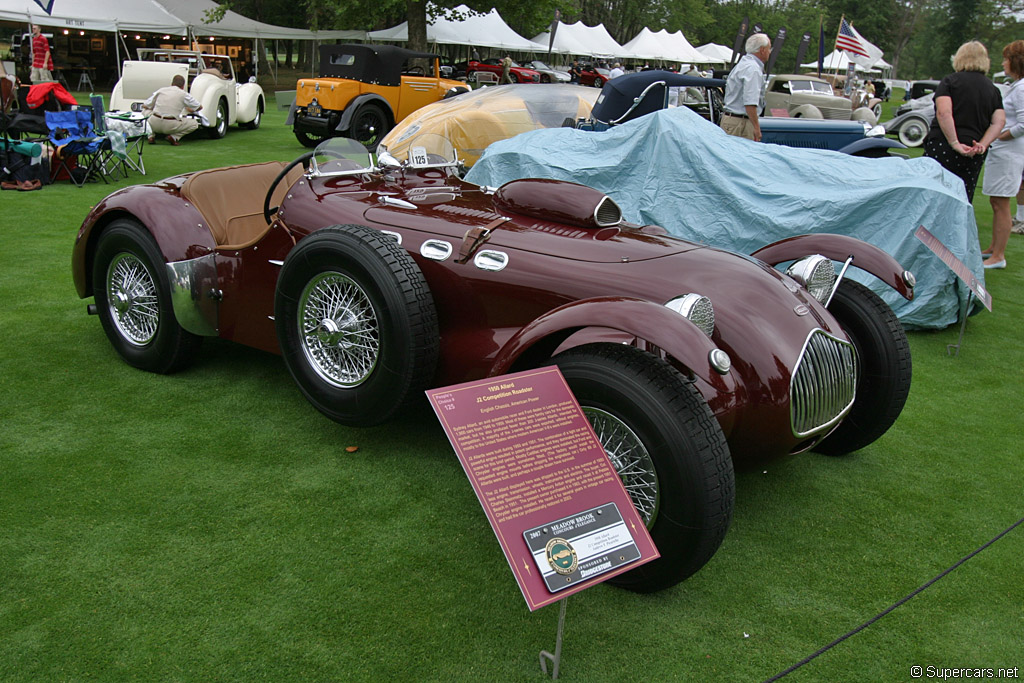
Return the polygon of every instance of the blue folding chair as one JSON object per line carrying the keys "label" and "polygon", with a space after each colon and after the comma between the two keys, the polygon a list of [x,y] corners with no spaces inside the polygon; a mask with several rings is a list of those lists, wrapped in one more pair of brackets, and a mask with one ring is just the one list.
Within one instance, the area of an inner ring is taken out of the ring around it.
{"label": "blue folding chair", "polygon": [[[63,171],[73,183],[80,187],[89,180],[99,177],[108,182],[101,168],[103,154],[110,150],[110,141],[105,137],[97,137],[94,133],[92,113],[86,110],[73,110],[69,111],[44,112],[50,140],[56,151],[51,160],[51,177],[58,178]],[[56,167],[52,166],[56,158]]]}

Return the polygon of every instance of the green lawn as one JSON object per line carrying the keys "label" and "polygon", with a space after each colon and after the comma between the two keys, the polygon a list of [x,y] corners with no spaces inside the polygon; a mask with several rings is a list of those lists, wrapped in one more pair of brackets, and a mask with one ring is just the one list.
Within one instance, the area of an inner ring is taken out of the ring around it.
{"label": "green lawn", "polygon": [[[119,360],[70,282],[70,250],[81,219],[107,192],[143,179],[136,175],[126,182],[0,193],[0,227],[7,243],[0,268],[0,387],[0,681],[451,680],[541,680],[537,651],[555,648],[556,607],[529,613],[467,479],[434,417],[424,405],[377,429],[349,429],[330,422],[306,403],[276,356],[209,339],[195,367],[172,377],[137,372]],[[970,318],[959,358],[946,355],[959,329],[910,334],[916,376],[906,409],[894,428],[873,446],[846,458],[800,455],[738,473],[735,519],[720,551],[703,571],[674,589],[644,597],[601,585],[569,600],[562,671],[564,680],[757,681],[768,678],[876,614],[1024,516],[1022,425],[1024,237],[1012,236],[1007,268],[987,277],[995,309]],[[1024,588],[1021,580],[1024,528],[1019,528],[913,600],[787,678],[792,681],[905,681],[912,667],[1024,667]],[[283,124],[284,112],[270,111],[259,132],[232,129],[224,141],[190,138],[174,149],[162,141],[144,151],[150,181],[194,169],[269,159],[289,160],[304,151]],[[986,243],[992,214],[979,190],[975,210]]]}

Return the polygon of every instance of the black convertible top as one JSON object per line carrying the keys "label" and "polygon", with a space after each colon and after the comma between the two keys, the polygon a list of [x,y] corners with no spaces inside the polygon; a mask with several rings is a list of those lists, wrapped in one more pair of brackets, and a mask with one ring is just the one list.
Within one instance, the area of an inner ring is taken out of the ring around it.
{"label": "black convertible top", "polygon": [[397,86],[401,84],[401,76],[404,63],[410,58],[419,58],[436,59],[436,54],[419,52],[395,46],[380,45],[343,44],[341,45],[323,45],[319,46],[320,62],[320,77],[345,78],[371,84],[387,86]]}
{"label": "black convertible top", "polygon": [[663,109],[665,105],[665,99],[668,87],[698,87],[725,88],[725,80],[685,75],[663,70],[652,70],[626,74],[610,80],[605,85],[592,111],[592,115],[595,120],[606,123],[615,121],[624,115],[633,105],[635,100],[648,86],[662,81],[664,85],[652,87],[640,104],[621,123]]}

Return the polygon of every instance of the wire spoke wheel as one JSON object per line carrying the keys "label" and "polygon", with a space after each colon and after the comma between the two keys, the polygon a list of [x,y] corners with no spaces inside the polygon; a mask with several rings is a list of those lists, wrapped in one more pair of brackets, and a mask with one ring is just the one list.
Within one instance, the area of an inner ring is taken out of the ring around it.
{"label": "wire spoke wheel", "polygon": [[376,367],[380,349],[380,325],[371,302],[365,291],[353,280],[339,272],[325,272],[310,280],[300,297],[298,322],[303,351],[310,365],[321,379],[337,387],[353,387],[363,383]]}
{"label": "wire spoke wheel", "polygon": [[644,444],[628,425],[610,413],[594,407],[583,407],[583,412],[588,419],[637,510],[649,530],[657,516],[660,500],[658,479],[653,461]]}
{"label": "wire spoke wheel", "polygon": [[151,342],[156,335],[160,320],[159,302],[154,278],[142,261],[133,254],[123,251],[112,260],[107,270],[106,281],[107,301],[111,318],[125,341],[136,346],[143,346]]}

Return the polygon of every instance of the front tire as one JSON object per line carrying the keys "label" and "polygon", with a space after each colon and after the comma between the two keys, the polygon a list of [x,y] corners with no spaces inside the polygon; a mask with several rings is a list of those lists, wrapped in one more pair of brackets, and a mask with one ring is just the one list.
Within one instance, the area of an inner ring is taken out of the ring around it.
{"label": "front tire", "polygon": [[255,118],[252,121],[241,124],[245,128],[252,130],[258,129],[261,125],[261,121],[264,110],[264,103],[262,99],[259,99],[257,106],[257,110]]}
{"label": "front tire", "polygon": [[318,410],[339,423],[352,426],[368,426],[384,422],[407,403],[420,398],[434,375],[439,353],[438,319],[433,301],[419,267],[404,249],[377,231],[362,225],[325,227],[299,242],[283,263],[275,298],[276,331],[285,364],[304,395]]}
{"label": "front tire", "polygon": [[829,306],[830,311],[850,337],[855,347],[859,369],[854,405],[842,423],[824,440],[815,447],[816,451],[829,455],[843,455],[863,448],[882,436],[898,418],[908,397],[912,378],[912,364],[908,340],[897,317],[883,300],[862,283],[844,279]]}
{"label": "front tire", "polygon": [[652,592],[673,586],[699,570],[715,554],[729,526],[734,500],[734,474],[726,440],[708,406],[695,387],[667,362],[633,347],[608,344],[590,344],[568,350],[553,358],[606,450],[660,552],[661,558],[608,580],[615,585],[638,592]]}
{"label": "front tire", "polygon": [[174,316],[170,295],[170,287],[163,259],[151,235],[142,225],[131,219],[117,219],[103,231],[98,241],[92,271],[95,302],[102,326],[113,347],[126,362],[134,367],[156,373],[167,374],[184,368],[192,361],[203,339],[182,329]]}

